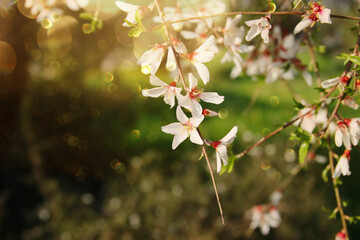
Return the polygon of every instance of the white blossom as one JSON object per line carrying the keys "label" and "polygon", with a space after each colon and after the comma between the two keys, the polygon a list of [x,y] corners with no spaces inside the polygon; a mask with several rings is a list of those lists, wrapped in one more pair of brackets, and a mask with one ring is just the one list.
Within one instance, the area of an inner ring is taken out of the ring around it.
{"label": "white blossom", "polygon": [[138,65],[141,65],[141,67],[148,67],[148,73],[151,73],[153,76],[156,73],[161,63],[163,57],[165,53],[165,51],[167,47],[165,44],[161,45],[160,44],[156,44],[154,47],[149,50],[148,50],[145,52],[144,53],[137,62]]}
{"label": "white blossom", "polygon": [[194,116],[196,116],[202,114],[202,107],[199,102],[201,100],[205,102],[216,104],[220,104],[224,101],[224,97],[223,96],[219,96],[218,93],[214,92],[203,92],[200,88],[199,90],[197,86],[198,84],[198,80],[191,74],[193,73],[189,73],[188,77],[189,79],[189,90],[186,96],[179,96],[179,105],[186,108],[190,110]]}
{"label": "white blossom", "polygon": [[[127,13],[126,19],[129,23],[136,24],[136,20],[135,17],[137,10],[140,14],[142,18],[147,12],[148,12],[152,11],[155,5],[154,3],[149,4],[151,5],[145,6],[140,6],[128,3],[121,1],[116,1],[115,3],[118,8],[123,11]],[[131,27],[130,26],[126,21],[125,23],[124,21],[123,26],[127,27]]]}
{"label": "white blossom", "polygon": [[203,121],[204,117],[203,115],[194,116],[189,119],[184,113],[181,108],[182,107],[178,106],[176,111],[176,115],[179,122],[172,123],[168,125],[164,126],[161,127],[162,131],[166,133],[174,135],[173,141],[172,144],[172,149],[174,149],[187,138],[190,137],[190,141],[194,143],[199,145],[203,145],[203,141],[197,130],[197,128],[202,121]]}
{"label": "white blossom", "polygon": [[89,0],[66,0],[66,4],[70,10],[77,11],[88,6],[89,2]]}
{"label": "white blossom", "polygon": [[318,20],[322,23],[330,24],[332,23],[330,18],[331,10],[313,1],[308,4],[312,8],[306,12],[308,13],[302,17],[304,18],[296,25],[294,30],[294,34],[296,34],[309,27],[312,27]]}
{"label": "white blossom", "polygon": [[260,233],[261,231],[262,235],[266,235],[270,232],[270,227],[274,228],[278,227],[281,221],[281,218],[279,213],[276,207],[274,206],[270,206],[268,210],[267,207],[263,205],[259,205],[252,208],[252,220],[250,224],[250,228],[255,230],[258,226],[260,229]]}
{"label": "white blossom", "polygon": [[350,150],[345,150],[343,154],[341,156],[336,166],[334,171],[333,178],[337,178],[338,177],[342,174],[344,176],[346,176],[351,175],[349,163],[350,159]]}
{"label": "white blossom", "polygon": [[343,143],[346,149],[351,149],[351,139],[349,130],[346,123],[343,121],[339,121],[337,124],[337,128],[335,134],[335,145],[338,147],[342,146]]}
{"label": "white blossom", "polygon": [[164,100],[166,104],[170,105],[171,109],[175,104],[175,97],[179,95],[182,89],[176,87],[176,82],[171,82],[173,83],[168,84],[162,81],[157,77],[153,75],[150,75],[150,83],[153,85],[158,87],[154,87],[156,88],[142,90],[142,92],[143,96],[156,98],[162,96],[164,96]]}
{"label": "white blossom", "polygon": [[217,167],[217,172],[218,174],[221,170],[221,168],[222,164],[226,166],[228,163],[227,146],[233,143],[234,140],[236,136],[238,129],[237,125],[236,127],[235,125],[226,136],[218,141],[212,142],[211,145],[212,146],[216,149]]}
{"label": "white blossom", "polygon": [[259,19],[246,21],[245,24],[250,27],[250,29],[247,34],[245,38],[248,41],[252,40],[255,37],[260,34],[265,43],[268,43],[269,41],[269,31],[271,28],[272,27],[270,23],[269,22],[270,17],[268,16],[264,17],[262,17]]}

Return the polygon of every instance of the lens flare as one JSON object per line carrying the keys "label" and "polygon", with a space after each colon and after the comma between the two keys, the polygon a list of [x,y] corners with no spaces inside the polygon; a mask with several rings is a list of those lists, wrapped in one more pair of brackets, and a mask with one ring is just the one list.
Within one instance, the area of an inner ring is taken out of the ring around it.
{"label": "lens flare", "polygon": [[274,2],[270,1],[269,0],[266,4],[266,8],[267,12],[268,12],[270,13],[275,12],[276,8],[276,4]]}
{"label": "lens flare", "polygon": [[151,66],[149,65],[145,65],[141,67],[141,70],[143,74],[147,75],[151,73]]}
{"label": "lens flare", "polygon": [[16,63],[17,57],[16,59],[16,54],[12,46],[6,42],[2,41],[0,41],[0,73],[4,73],[7,74],[11,73],[15,69]]}
{"label": "lens flare", "polygon": [[61,24],[61,22],[56,22],[58,23],[53,23],[52,27],[48,29],[40,28],[37,34],[37,41],[40,48],[45,54],[54,59],[58,59],[67,55],[71,48],[72,40],[72,35],[70,30],[65,24]]}
{"label": "lens flare", "polygon": [[52,21],[50,19],[46,18],[45,18],[41,21],[41,25],[44,29],[48,29],[52,27],[53,25]]}

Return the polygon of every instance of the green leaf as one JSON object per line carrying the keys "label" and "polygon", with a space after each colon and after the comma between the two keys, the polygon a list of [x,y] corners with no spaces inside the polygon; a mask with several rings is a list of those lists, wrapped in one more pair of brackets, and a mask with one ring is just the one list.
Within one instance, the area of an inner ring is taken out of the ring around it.
{"label": "green leaf", "polygon": [[299,150],[299,163],[302,164],[303,164],[307,155],[308,150],[309,148],[309,144],[310,146],[309,142],[303,142],[300,147]]}
{"label": "green leaf", "polygon": [[351,87],[347,86],[345,86],[344,93],[348,95],[348,96],[352,96],[355,92]]}
{"label": "green leaf", "polygon": [[145,30],[141,28],[136,26],[137,27],[134,27],[129,31],[128,36],[131,37],[136,37],[136,38],[140,36],[140,34]]}
{"label": "green leaf", "polygon": [[132,27],[128,34],[129,37],[139,37],[142,32],[146,31],[146,29],[143,25],[141,19],[141,15],[140,11],[137,10],[135,14],[135,16],[136,24],[133,24],[128,21],[125,18],[125,22]]}
{"label": "green leaf", "polygon": [[93,15],[90,13],[82,12],[84,13],[80,13],[79,16],[81,18],[87,20],[92,20],[93,19]]}
{"label": "green leaf", "polygon": [[335,219],[338,211],[338,208],[335,208],[332,212],[330,216],[329,215],[329,219]]}
{"label": "green leaf", "polygon": [[235,156],[232,156],[228,158],[228,164],[226,166],[222,166],[222,168],[219,174],[221,175],[225,173],[226,172],[231,173],[233,170],[234,165],[236,158]]}
{"label": "green leaf", "polygon": [[330,169],[330,167],[328,164],[326,167],[322,172],[322,177],[325,182],[328,182],[328,173]]}

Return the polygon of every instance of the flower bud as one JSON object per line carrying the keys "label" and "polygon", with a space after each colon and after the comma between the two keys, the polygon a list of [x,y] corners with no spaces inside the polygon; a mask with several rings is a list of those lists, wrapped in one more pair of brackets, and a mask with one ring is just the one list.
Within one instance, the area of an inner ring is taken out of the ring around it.
{"label": "flower bud", "polygon": [[214,111],[207,109],[203,109],[202,114],[206,117],[213,117],[218,116],[218,113]]}

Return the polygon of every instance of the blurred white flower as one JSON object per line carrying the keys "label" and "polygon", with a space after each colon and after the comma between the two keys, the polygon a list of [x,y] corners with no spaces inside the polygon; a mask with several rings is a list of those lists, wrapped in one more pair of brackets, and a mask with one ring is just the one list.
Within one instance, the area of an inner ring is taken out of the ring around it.
{"label": "blurred white flower", "polygon": [[[129,23],[136,24],[136,21],[135,16],[137,11],[139,12],[141,17],[142,17],[147,13],[153,10],[153,9],[155,5],[154,2],[147,6],[140,6],[132,4],[127,3],[122,1],[116,1],[115,3],[118,8],[123,11],[127,13],[126,19]],[[127,27],[131,27],[130,26],[126,21],[125,23],[124,21],[123,26]]]}
{"label": "blurred white flower", "polygon": [[276,207],[271,205],[268,209],[265,205],[259,205],[252,208],[252,220],[250,224],[250,228],[253,229],[257,229],[255,228],[259,227],[262,234],[262,235],[266,235],[270,232],[270,227],[274,228],[278,227],[281,222],[281,218],[279,213]]}
{"label": "blurred white flower", "polygon": [[162,59],[165,53],[165,51],[167,48],[168,47],[164,44],[156,44],[154,47],[149,50],[148,50],[145,52],[144,53],[137,62],[138,65],[141,65],[141,67],[145,67],[149,68],[147,72],[147,73],[151,73],[151,75],[155,75],[162,61]]}
{"label": "blurred white flower", "polygon": [[248,41],[252,40],[255,37],[260,34],[265,43],[268,43],[269,41],[269,31],[272,27],[270,23],[269,22],[270,16],[265,16],[267,17],[262,17],[259,19],[246,21],[245,24],[250,27],[250,29],[247,34],[245,38]]}

